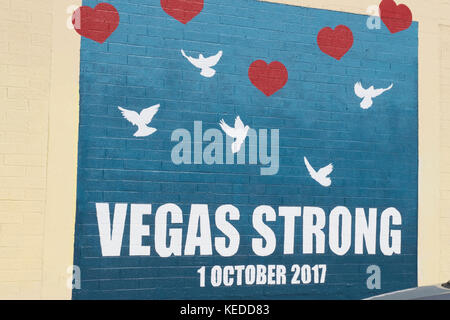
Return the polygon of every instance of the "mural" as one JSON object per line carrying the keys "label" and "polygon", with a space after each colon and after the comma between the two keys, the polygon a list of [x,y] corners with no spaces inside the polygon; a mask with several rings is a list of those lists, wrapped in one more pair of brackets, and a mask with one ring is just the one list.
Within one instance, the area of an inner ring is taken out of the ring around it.
{"label": "mural", "polygon": [[379,29],[368,29],[366,16],[247,0],[146,1],[138,0],[109,0],[108,4],[86,0],[73,16],[74,29],[81,35],[80,112],[77,203],[74,262],[80,269],[80,285],[73,289],[73,299],[357,299],[417,285],[417,172],[418,168],[417,27],[407,6],[384,0],[379,7],[383,26]]}

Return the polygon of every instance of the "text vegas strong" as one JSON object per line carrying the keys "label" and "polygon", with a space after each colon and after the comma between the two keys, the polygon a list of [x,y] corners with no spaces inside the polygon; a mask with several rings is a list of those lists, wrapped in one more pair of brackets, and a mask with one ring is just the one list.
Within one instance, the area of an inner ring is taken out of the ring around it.
{"label": "text vegas strong", "polygon": [[[168,203],[153,209],[151,204],[137,204],[115,203],[112,222],[109,203],[96,203],[96,211],[102,256],[118,256],[122,255],[139,256],[158,255],[165,258],[173,256],[192,256],[196,255],[207,256],[213,255],[213,250],[222,257],[231,257],[239,251],[241,236],[236,227],[244,222],[254,229],[256,235],[250,239],[251,250],[258,256],[268,256],[274,253],[278,245],[285,255],[299,254],[324,254],[327,245],[333,254],[341,256],[349,253],[353,243],[354,254],[376,254],[380,252],[385,255],[401,254],[401,236],[402,217],[399,211],[392,207],[381,210],[374,208],[354,208],[354,216],[347,207],[337,206],[329,212],[319,207],[280,207],[276,210],[270,206],[262,205],[255,208],[251,217],[241,216],[239,209],[229,204],[220,206],[210,214],[208,204],[192,204],[184,216],[182,210],[177,204]],[[122,250],[124,232],[129,232],[129,250]],[[218,231],[218,235],[212,238],[212,230]],[[129,224],[125,223],[129,213]],[[154,241],[150,242],[151,232]]]}

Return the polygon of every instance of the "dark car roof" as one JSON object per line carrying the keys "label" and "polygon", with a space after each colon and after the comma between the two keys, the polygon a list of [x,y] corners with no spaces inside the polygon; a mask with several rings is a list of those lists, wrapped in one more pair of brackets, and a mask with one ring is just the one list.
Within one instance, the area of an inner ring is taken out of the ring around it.
{"label": "dark car roof", "polygon": [[408,289],[384,294],[372,297],[365,299],[366,300],[450,300],[450,290],[442,285],[437,285],[433,286],[427,286]]}

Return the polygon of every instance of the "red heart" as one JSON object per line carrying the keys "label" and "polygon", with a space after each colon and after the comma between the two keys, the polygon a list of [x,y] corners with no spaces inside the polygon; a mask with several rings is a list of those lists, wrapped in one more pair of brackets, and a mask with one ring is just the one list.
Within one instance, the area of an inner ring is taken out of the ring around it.
{"label": "red heart", "polygon": [[77,33],[85,37],[100,43],[104,43],[109,36],[115,31],[119,24],[120,17],[118,12],[115,7],[107,3],[99,3],[93,10],[91,7],[85,6],[79,7],[73,14],[72,19],[72,23],[74,26]]}
{"label": "red heart", "polygon": [[383,0],[380,4],[380,17],[391,33],[396,33],[408,29],[412,23],[412,13],[408,6],[404,5],[405,4],[396,5],[395,1],[391,0]]}
{"label": "red heart", "polygon": [[248,72],[249,78],[253,85],[265,94],[265,95],[270,96],[279,90],[284,87],[288,80],[288,72],[285,66],[281,63],[277,61],[272,62],[269,64],[262,60],[257,60],[252,63],[249,68]]}
{"label": "red heart", "polygon": [[343,25],[338,25],[334,30],[328,26],[324,28],[318,33],[317,40],[318,45],[321,51],[330,56],[338,60],[339,60],[349,51],[353,44],[353,33],[347,26]]}
{"label": "red heart", "polygon": [[161,0],[161,5],[163,9],[166,13],[174,18],[180,22],[184,24],[188,23],[190,21],[202,11],[204,6],[204,0]]}

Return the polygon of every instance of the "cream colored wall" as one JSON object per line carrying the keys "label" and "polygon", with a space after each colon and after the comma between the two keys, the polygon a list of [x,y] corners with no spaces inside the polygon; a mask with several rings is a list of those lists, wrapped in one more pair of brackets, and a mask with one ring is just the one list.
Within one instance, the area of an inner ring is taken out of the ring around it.
{"label": "cream colored wall", "polygon": [[441,174],[441,180],[440,189],[441,193],[440,224],[440,244],[448,244],[441,246],[440,259],[440,275],[441,279],[450,279],[450,22],[445,25],[441,23],[440,28],[441,58],[440,57],[441,69],[440,76],[441,84],[440,88],[441,92],[441,99],[440,103],[441,111],[441,156],[440,158],[441,164],[440,170]]}
{"label": "cream colored wall", "polygon": [[[0,298],[33,299],[69,299],[72,293],[66,286],[68,275],[66,271],[73,259],[74,222],[76,197],[76,171],[78,124],[78,89],[80,37],[66,26],[69,5],[80,5],[81,0],[0,0],[0,135]],[[412,9],[415,20],[419,21],[419,235],[419,284],[433,284],[450,280],[450,37],[450,16],[450,4],[448,0],[402,0]],[[366,14],[367,7],[378,4],[379,0],[271,0],[275,2],[362,14]]]}
{"label": "cream colored wall", "polygon": [[66,8],[72,4],[81,4],[79,0],[0,0],[0,206],[0,299],[70,298],[71,291],[66,288],[67,268],[72,264],[75,203],[77,127],[78,119],[78,93],[79,37],[66,28]]}
{"label": "cream colored wall", "polygon": [[67,284],[68,276],[67,269],[73,265],[73,254],[76,200],[77,155],[78,147],[79,93],[80,43],[80,37],[74,30],[67,28],[67,20],[70,15],[67,11],[70,7],[80,7],[82,0],[53,0],[52,56],[51,91],[50,99],[48,152],[47,163],[47,182],[45,232],[43,258],[43,268],[42,299],[70,299],[72,293]]}
{"label": "cream colored wall", "polygon": [[45,208],[48,136],[48,119],[50,102],[52,3],[20,0],[0,0],[0,7],[0,97],[1,101],[0,118],[0,298],[37,298],[41,297],[42,273],[42,258],[45,218]]}

